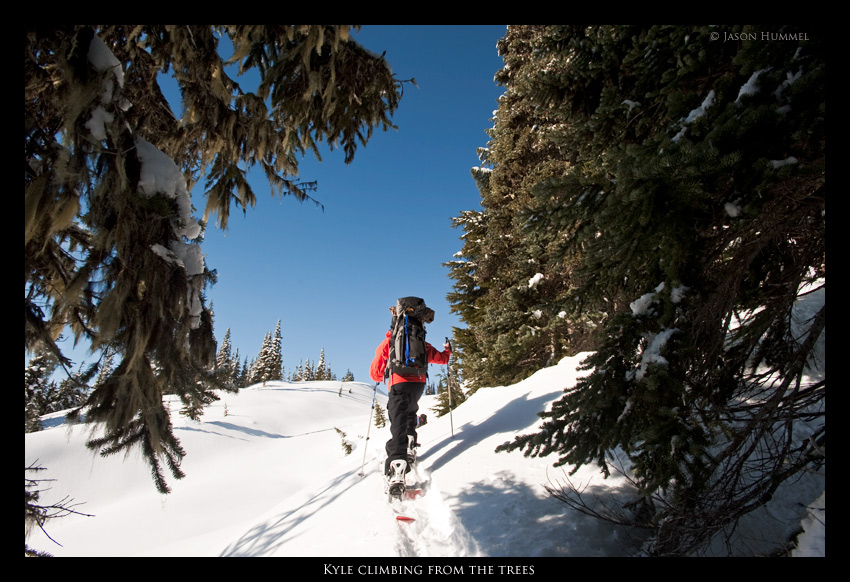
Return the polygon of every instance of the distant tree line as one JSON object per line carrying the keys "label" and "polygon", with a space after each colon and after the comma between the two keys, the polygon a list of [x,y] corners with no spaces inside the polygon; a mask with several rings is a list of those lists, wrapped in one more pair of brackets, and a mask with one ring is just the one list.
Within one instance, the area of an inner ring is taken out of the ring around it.
{"label": "distant tree line", "polygon": [[[267,333],[257,356],[252,361],[241,361],[238,348],[234,350],[231,341],[231,329],[227,329],[218,349],[214,366],[208,372],[215,376],[220,389],[231,392],[259,383],[265,384],[271,381],[288,381],[292,382],[320,380],[334,381],[339,379],[326,361],[324,347],[320,352],[317,362],[313,363],[309,358],[298,364],[290,374],[286,375],[283,365],[281,323],[279,319],[274,332]],[[114,355],[108,351],[104,353],[103,360],[61,381],[55,379],[55,373],[59,365],[53,354],[46,350],[41,350],[32,357],[25,369],[25,432],[33,432],[41,429],[39,417],[49,413],[73,409],[84,404],[90,391],[98,387],[112,370]],[[215,393],[209,393],[206,398],[192,401],[181,408],[181,414],[194,419],[200,418],[206,405],[219,399]],[[342,382],[354,382],[354,377],[350,370],[342,377]],[[165,393],[172,393],[168,387],[164,386]],[[90,377],[93,371],[98,372],[94,378]],[[213,306],[210,318],[214,319]]]}
{"label": "distant tree line", "polygon": [[83,372],[77,373],[58,382],[53,376],[59,364],[54,356],[49,351],[41,349],[30,360],[25,368],[25,432],[33,432],[41,430],[40,417],[46,414],[71,409],[81,405],[85,400],[88,392]]}
{"label": "distant tree line", "polygon": [[[228,378],[226,382],[233,390],[260,383],[264,384],[270,381],[288,381],[292,382],[322,380],[337,380],[337,376],[326,361],[324,348],[322,348],[316,363],[308,358],[300,363],[287,375],[283,365],[283,352],[280,320],[278,320],[275,331],[265,335],[259,354],[250,362],[247,357],[241,362],[238,350],[233,351],[230,339],[230,328],[226,331],[216,358],[216,368]],[[354,375],[348,370],[341,381],[354,381]]]}

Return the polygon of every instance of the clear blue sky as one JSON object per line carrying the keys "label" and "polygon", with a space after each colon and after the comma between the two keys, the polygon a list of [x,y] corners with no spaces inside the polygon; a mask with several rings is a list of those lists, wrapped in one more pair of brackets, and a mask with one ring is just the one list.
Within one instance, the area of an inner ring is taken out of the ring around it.
{"label": "clear blue sky", "polygon": [[[418,88],[408,84],[393,120],[399,129],[375,133],[367,145],[358,150],[351,165],[344,165],[342,152],[324,152],[321,164],[310,154],[300,163],[300,179],[319,182],[314,196],[325,209],[290,198],[272,198],[263,176],[252,183],[259,202],[243,216],[241,212],[232,213],[226,233],[210,224],[202,246],[210,268],[218,271],[218,283],[207,290],[207,299],[214,307],[216,337],[220,342],[228,328],[241,360],[256,358],[265,335],[281,320],[283,360],[287,376],[301,360],[318,361],[321,348],[338,378],[350,369],[358,381],[369,382],[368,369],[376,347],[387,331],[391,317],[388,309],[399,296],[422,296],[437,315],[428,328],[428,340],[438,347],[460,322],[450,311],[446,296],[453,284],[444,265],[461,248],[460,231],[451,227],[451,219],[463,210],[480,209],[479,194],[469,170],[479,164],[476,148],[485,146],[501,89],[492,80],[502,64],[495,45],[507,28],[503,25],[365,25],[353,38],[372,51],[385,54],[397,79],[416,78]],[[203,210],[203,200],[195,200],[199,217]],[[432,378],[442,370],[431,369]]]}

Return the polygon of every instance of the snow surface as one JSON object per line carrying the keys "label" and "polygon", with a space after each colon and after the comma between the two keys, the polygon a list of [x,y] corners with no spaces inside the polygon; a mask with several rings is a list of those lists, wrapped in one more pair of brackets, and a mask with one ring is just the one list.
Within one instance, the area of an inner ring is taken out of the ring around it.
{"label": "snow surface", "polygon": [[[25,464],[46,467],[35,478],[50,479],[40,501],[45,503],[71,497],[88,516],[75,515],[49,521],[46,529],[55,542],[36,529],[28,540],[31,547],[58,556],[236,556],[315,557],[324,565],[336,563],[331,559],[523,557],[526,569],[545,557],[606,557],[634,555],[641,545],[642,533],[573,512],[548,494],[544,486],[565,483],[565,472],[551,467],[554,458],[527,458],[520,453],[494,453],[496,446],[538,426],[540,412],[578,378],[577,366],[588,354],[579,354],[512,386],[481,388],[450,415],[439,418],[429,409],[437,405],[433,396],[423,396],[420,409],[430,420],[418,430],[421,446],[415,475],[409,478],[424,490],[421,497],[395,509],[385,497],[382,470],[389,427],[377,428],[369,422],[374,385],[360,383],[316,382],[257,385],[234,394],[224,394],[195,422],[178,414],[179,402],[170,400],[175,430],[186,452],[183,480],[168,479],[173,493],[161,496],[155,489],[145,463],[136,455],[102,458],[85,449],[89,426],[67,424],[60,412],[43,417],[44,431],[25,434]],[[742,521],[739,527],[741,554],[763,554],[804,527],[795,556],[825,556],[824,475],[807,475],[791,487],[783,487],[765,511]],[[629,497],[622,476],[603,479],[597,467],[583,467],[572,477],[573,483],[586,486],[585,494],[623,500]],[[396,522],[393,511],[403,511],[417,520],[411,523]],[[411,560],[413,568],[433,568],[433,562]],[[387,397],[378,389],[375,398],[385,411]],[[339,429],[354,449],[347,456]]]}

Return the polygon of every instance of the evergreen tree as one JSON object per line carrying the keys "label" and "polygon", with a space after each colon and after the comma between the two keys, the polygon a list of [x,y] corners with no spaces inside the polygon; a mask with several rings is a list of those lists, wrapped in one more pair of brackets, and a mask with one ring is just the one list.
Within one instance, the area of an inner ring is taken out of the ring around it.
{"label": "evergreen tree", "polygon": [[70,409],[81,406],[85,401],[90,390],[86,383],[88,379],[88,375],[78,373],[62,380],[59,384],[58,393],[48,408],[47,412],[56,412]]}
{"label": "evergreen tree", "polygon": [[115,351],[111,349],[106,349],[102,355],[102,361],[94,382],[94,386],[98,387],[104,383],[112,374],[114,370]]}
{"label": "evergreen tree", "polygon": [[375,409],[374,420],[376,428],[382,428],[386,426],[387,418],[385,413],[383,409],[377,401],[375,404]]}
{"label": "evergreen tree", "polygon": [[232,348],[230,340],[230,327],[226,331],[216,356],[216,368],[220,370],[227,369],[231,366],[232,358]]}
{"label": "evergreen tree", "polygon": [[222,385],[229,391],[236,391],[239,387],[238,379],[239,371],[238,349],[235,354],[231,354],[232,348],[230,338],[230,328],[228,328],[217,353],[215,369],[217,374],[220,376]]}
{"label": "evergreen tree", "polygon": [[353,373],[352,373],[349,368],[346,373],[342,379],[342,382],[353,382],[355,381]]}
{"label": "evergreen tree", "polygon": [[328,370],[326,368],[324,348],[321,348],[320,357],[316,368],[315,379],[318,380],[326,380],[330,379],[330,375]]}
{"label": "evergreen tree", "polygon": [[283,380],[282,348],[281,323],[278,319],[274,334],[271,339],[271,343],[268,358],[268,380],[271,381]]}
{"label": "evergreen tree", "polygon": [[445,415],[456,408],[468,398],[468,395],[464,393],[458,375],[458,365],[456,365],[456,360],[453,359],[449,364],[447,372],[438,376],[438,382],[436,387],[437,395],[437,405],[431,409],[436,413],[438,417]]}
{"label": "evergreen tree", "polygon": [[25,432],[35,432],[41,430],[39,417],[44,414],[53,395],[58,391],[55,382],[49,379],[57,365],[56,359],[42,349],[29,362],[25,370]]}
{"label": "evergreen tree", "polygon": [[[217,385],[211,314],[205,304],[204,289],[216,278],[205,264],[200,247],[204,223],[191,216],[190,192],[202,174],[207,202],[203,222],[214,213],[221,228],[226,228],[232,204],[244,211],[256,202],[246,174],[255,166],[265,173],[272,193],[308,200],[311,186],[296,181],[298,156],[324,142],[344,150],[347,163],[376,127],[387,129],[401,96],[401,82],[394,78],[385,60],[350,40],[348,25],[62,25],[25,28],[25,350],[44,344],[64,367],[69,365],[53,338],[67,325],[76,338],[90,342],[95,352],[112,345],[121,359],[110,376],[88,395],[86,419],[105,425],[105,437],[88,441],[91,448],[110,455],[140,445],[160,492],[168,491],[161,462],[179,479],[183,453],[160,395],[171,390],[187,404],[206,399]],[[175,115],[156,81],[160,73],[172,75],[180,89],[182,110]],[[232,73],[258,72],[260,82],[254,92],[237,84]],[[221,56],[225,42],[233,48],[227,61]]]}
{"label": "evergreen tree", "polygon": [[[539,432],[519,437],[498,450],[520,449],[531,455],[558,455],[557,465],[598,464],[609,473],[608,451],[620,448],[628,454],[645,507],[654,505],[656,534],[650,552],[659,555],[693,554],[751,510],[764,504],[781,484],[823,460],[825,379],[811,379],[803,373],[825,326],[825,310],[809,322],[794,321],[793,310],[800,290],[824,278],[825,248],[825,35],[808,27],[728,27],[739,41],[711,41],[716,28],[695,26],[512,26],[499,46],[507,65],[499,76],[511,95],[500,104],[496,123],[516,112],[501,110],[517,103],[546,123],[536,128],[547,156],[526,172],[524,200],[516,215],[524,222],[523,252],[541,245],[543,284],[557,287],[537,304],[543,316],[564,313],[563,321],[577,327],[598,328],[594,353],[583,364],[589,374],[544,413]],[[520,147],[517,158],[531,155],[524,144],[494,139],[501,148]],[[533,357],[534,351],[520,351],[516,358]],[[496,183],[498,163],[489,184]],[[510,158],[492,156],[503,164]]]}
{"label": "evergreen tree", "polygon": [[549,128],[556,123],[550,110],[530,102],[522,92],[518,79],[533,78],[540,73],[540,61],[533,59],[538,31],[532,27],[512,27],[508,32],[509,50],[501,49],[507,66],[496,74],[496,81],[507,87],[495,116],[488,147],[479,150],[482,167],[473,169],[472,174],[480,193],[483,212],[473,211],[464,212],[454,220],[454,226],[464,228],[463,247],[454,261],[447,263],[456,282],[449,297],[453,309],[468,326],[455,332],[456,343],[468,356],[464,373],[471,388],[514,383],[569,352],[578,342],[571,335],[571,326],[551,304],[551,299],[563,293],[563,280],[570,267],[562,263],[549,264],[550,244],[561,236],[557,229],[530,231],[526,210],[533,197],[535,184],[557,174],[562,155],[558,146],[547,139]]}
{"label": "evergreen tree", "polygon": [[303,370],[303,362],[299,362],[299,363],[295,368],[291,376],[290,381],[294,382],[303,381],[304,377]]}
{"label": "evergreen tree", "polygon": [[245,380],[245,385],[248,386],[252,385],[256,383],[256,359],[252,360],[248,363],[246,357]]}
{"label": "evergreen tree", "polygon": [[250,368],[247,355],[244,360],[240,371],[239,378],[239,387],[246,387],[250,385],[249,376],[250,378]]}
{"label": "evergreen tree", "polygon": [[85,401],[88,390],[86,383],[95,370],[90,370],[85,373],[76,373],[58,383],[51,378],[58,365],[54,355],[42,349],[31,359],[25,370],[25,432],[34,432],[41,429],[39,417],[45,414],[71,409],[80,405]]}
{"label": "evergreen tree", "polygon": [[234,387],[237,389],[244,387],[242,375],[242,365],[240,362],[239,350],[237,348],[230,362],[231,370],[231,381]]}
{"label": "evergreen tree", "polygon": [[210,404],[219,400],[218,396],[211,392],[206,392],[198,397],[183,401],[180,411],[180,414],[187,417],[192,420],[199,421],[206,407]]}
{"label": "evergreen tree", "polygon": [[[492,345],[492,339],[487,337],[483,324],[489,303],[488,294],[489,287],[492,282],[481,268],[487,257],[485,242],[488,230],[488,216],[485,212],[473,211],[463,211],[460,216],[453,219],[453,226],[465,230],[461,238],[464,242],[462,250],[455,255],[456,259],[446,264],[450,271],[450,277],[455,281],[452,292],[447,295],[453,313],[457,314],[467,327],[454,330],[453,338],[456,351],[461,349],[469,356],[463,373],[473,387],[477,387],[500,384],[489,367],[488,347]],[[481,192],[488,187],[490,172],[482,169],[472,171]]]}
{"label": "evergreen tree", "polygon": [[341,439],[341,444],[345,455],[349,455],[353,450],[353,445],[347,438],[347,434],[338,428],[334,427],[335,431],[337,432]]}
{"label": "evergreen tree", "polygon": [[269,381],[275,381],[283,379],[280,320],[278,321],[274,334],[268,332],[264,338],[259,354],[256,359],[252,364],[249,379],[250,383],[257,383],[261,382],[265,385]]}
{"label": "evergreen tree", "polygon": [[271,365],[272,338],[271,333],[267,333],[264,338],[260,351],[252,367],[252,372],[251,377],[252,383],[258,383],[262,382],[264,386],[271,376],[271,372],[270,363]]}

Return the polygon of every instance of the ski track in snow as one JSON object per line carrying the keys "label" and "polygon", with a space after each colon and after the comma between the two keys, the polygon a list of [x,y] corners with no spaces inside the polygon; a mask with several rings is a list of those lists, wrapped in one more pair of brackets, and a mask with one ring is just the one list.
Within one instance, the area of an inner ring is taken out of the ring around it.
{"label": "ski track in snow", "polygon": [[402,557],[437,557],[454,556],[458,557],[479,556],[480,553],[466,530],[459,522],[445,502],[439,490],[433,486],[430,475],[416,465],[408,477],[408,489],[421,489],[422,493],[413,500],[393,501],[391,506],[395,515],[402,515],[414,518],[413,522],[396,521],[400,532],[397,547],[397,556]]}
{"label": "ski track in snow", "polygon": [[[275,506],[236,536],[236,540],[221,552],[221,556],[327,556],[330,548],[332,554],[343,556],[390,556],[407,558],[422,557],[476,557],[484,555],[476,543],[449,506],[427,469],[416,465],[407,478],[407,489],[421,488],[422,494],[411,500],[389,502],[383,474],[384,456],[378,453],[370,456],[364,467],[365,475],[353,470],[318,486],[309,485],[296,495],[298,499],[294,504],[291,499],[281,506]],[[349,529],[338,527],[321,519],[321,515],[332,514],[345,515],[353,503],[363,508],[362,521],[354,525],[358,533],[353,540]],[[412,522],[398,521],[397,514],[414,518]],[[318,512],[318,508],[328,508],[330,512]]]}

